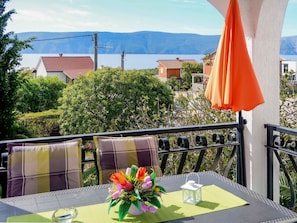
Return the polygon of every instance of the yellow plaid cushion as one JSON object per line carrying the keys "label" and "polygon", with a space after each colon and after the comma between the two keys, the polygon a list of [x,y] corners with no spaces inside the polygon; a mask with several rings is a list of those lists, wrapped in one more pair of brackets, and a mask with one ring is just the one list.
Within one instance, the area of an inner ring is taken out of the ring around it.
{"label": "yellow plaid cushion", "polygon": [[10,197],[59,190],[80,187],[82,186],[81,159],[81,149],[82,139],[76,139],[63,142],[47,144],[8,144],[8,183],[7,196]]}
{"label": "yellow plaid cushion", "polygon": [[162,174],[159,164],[158,153],[158,147],[156,138],[153,136],[129,137],[105,137],[95,136],[94,141],[97,151],[97,160],[99,172],[99,184],[109,183],[111,174],[120,170],[124,171],[133,164],[142,167],[146,167],[148,172],[152,169],[156,172],[157,176],[161,176]]}

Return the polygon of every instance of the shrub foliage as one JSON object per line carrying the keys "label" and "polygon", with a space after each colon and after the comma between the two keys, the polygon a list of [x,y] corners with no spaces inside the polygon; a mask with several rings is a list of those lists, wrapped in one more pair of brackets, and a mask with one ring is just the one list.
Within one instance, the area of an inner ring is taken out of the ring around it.
{"label": "shrub foliage", "polygon": [[130,118],[132,115],[136,116],[142,111],[141,107],[145,105],[142,101],[146,100],[147,106],[146,116],[153,117],[156,113],[160,112],[160,106],[170,106],[173,102],[173,95],[171,90],[154,76],[143,73],[141,71],[131,70],[123,72],[119,69],[109,68],[103,68],[95,72],[91,72],[86,75],[80,77],[72,84],[67,86],[60,101],[61,105],[60,129],[62,134],[73,134],[123,130],[130,126]]}

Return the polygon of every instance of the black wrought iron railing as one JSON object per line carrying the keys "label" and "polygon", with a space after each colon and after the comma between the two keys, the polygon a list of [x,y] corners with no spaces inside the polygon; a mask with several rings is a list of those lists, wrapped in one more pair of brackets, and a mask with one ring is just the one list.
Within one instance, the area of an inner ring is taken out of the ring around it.
{"label": "black wrought iron railing", "polygon": [[[1,185],[6,191],[6,178],[2,177],[6,174],[7,160],[7,155],[6,148],[8,143],[46,143],[62,141],[77,138],[82,138],[85,145],[82,149],[82,165],[88,163],[92,163],[96,164],[95,148],[89,145],[92,145],[93,136],[114,136],[121,137],[130,136],[153,135],[157,137],[159,145],[159,152],[160,164],[163,174],[170,175],[185,173],[195,171],[213,170],[243,185],[243,178],[242,173],[245,173],[240,156],[242,154],[239,133],[242,129],[238,123],[224,123],[222,124],[198,125],[166,128],[162,128],[109,132],[89,134],[73,135],[39,138],[21,139],[0,141],[1,163]],[[85,156],[88,151],[93,153],[93,157],[89,157]]]}
{"label": "black wrought iron railing", "polygon": [[[267,191],[267,197],[273,200],[274,189],[273,185],[275,180],[279,180],[280,186],[280,195],[281,193],[280,202],[281,204],[291,209],[295,209],[296,205],[297,185],[297,129],[293,129],[274,125],[267,124],[265,126],[267,130]],[[275,168],[279,168],[280,172],[280,179],[274,179],[273,175]],[[275,166],[274,164],[275,160],[279,165]]]}
{"label": "black wrought iron railing", "polygon": [[[92,165],[96,165],[96,150],[92,146],[93,136],[108,136],[119,137],[149,135],[154,135],[158,138],[160,165],[162,170],[165,175],[172,175],[196,171],[213,170],[245,186],[245,173],[243,151],[243,122],[238,123],[229,123],[162,128],[99,133],[61,136],[0,141],[0,183],[2,187],[2,196],[5,196],[7,167],[7,153],[6,148],[8,143],[44,143],[57,142],[77,138],[82,138],[84,142],[82,149],[82,170],[88,162]],[[266,124],[267,134],[267,197],[273,199],[274,190],[279,188],[273,188],[274,180],[279,180],[280,184],[281,204],[292,209],[296,208],[297,180],[297,130],[274,125]],[[273,179],[274,168],[280,168],[280,179]],[[276,160],[279,165],[274,166]],[[90,156],[86,156],[87,153],[93,154]]]}

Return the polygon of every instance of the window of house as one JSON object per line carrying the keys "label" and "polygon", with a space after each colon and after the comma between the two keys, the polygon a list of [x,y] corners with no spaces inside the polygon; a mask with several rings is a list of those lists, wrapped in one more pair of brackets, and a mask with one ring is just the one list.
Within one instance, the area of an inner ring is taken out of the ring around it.
{"label": "window of house", "polygon": [[288,73],[288,64],[283,64],[283,71],[284,75],[286,73]]}
{"label": "window of house", "polygon": [[203,75],[198,75],[194,77],[194,83],[202,83],[203,81]]}

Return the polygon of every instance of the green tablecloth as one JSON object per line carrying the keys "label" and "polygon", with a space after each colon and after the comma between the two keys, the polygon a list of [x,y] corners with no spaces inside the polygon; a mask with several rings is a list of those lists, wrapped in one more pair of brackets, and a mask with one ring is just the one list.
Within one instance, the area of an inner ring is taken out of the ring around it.
{"label": "green tablecloth", "polygon": [[[202,201],[196,205],[187,204],[182,202],[182,191],[171,192],[163,195],[161,201],[162,207],[158,210],[156,214],[149,213],[145,213],[140,216],[126,216],[123,222],[147,222],[154,223],[190,217],[192,216],[210,213],[240,206],[247,205],[248,202],[215,185],[210,185],[202,187]],[[112,208],[109,216],[107,213],[108,203],[102,203],[98,204],[79,207],[76,207],[78,211],[78,215],[74,222],[80,223],[99,222],[118,222],[118,218],[117,214],[118,206]],[[45,212],[19,216],[9,217],[6,222],[51,222],[51,218],[53,211]]]}

